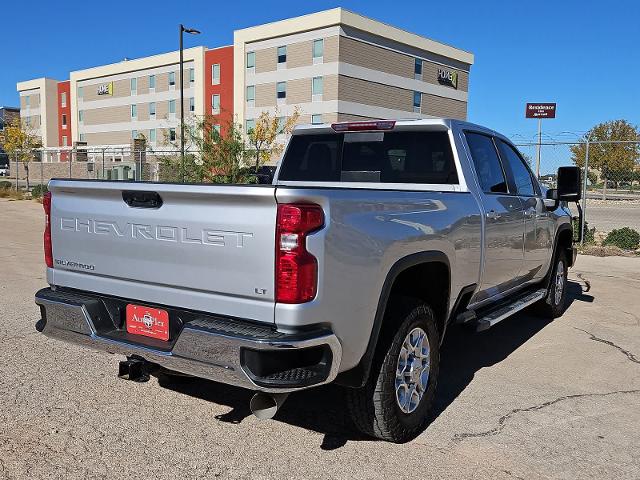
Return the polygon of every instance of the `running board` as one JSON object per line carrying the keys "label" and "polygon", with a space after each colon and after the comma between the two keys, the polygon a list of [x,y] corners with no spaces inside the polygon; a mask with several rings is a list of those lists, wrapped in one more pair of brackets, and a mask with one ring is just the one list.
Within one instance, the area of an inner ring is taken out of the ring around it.
{"label": "running board", "polygon": [[496,324],[522,310],[528,306],[544,298],[547,292],[546,289],[539,289],[524,294],[516,298],[512,302],[497,307],[483,314],[482,312],[478,312],[479,315],[475,323],[477,333],[478,332],[487,330]]}

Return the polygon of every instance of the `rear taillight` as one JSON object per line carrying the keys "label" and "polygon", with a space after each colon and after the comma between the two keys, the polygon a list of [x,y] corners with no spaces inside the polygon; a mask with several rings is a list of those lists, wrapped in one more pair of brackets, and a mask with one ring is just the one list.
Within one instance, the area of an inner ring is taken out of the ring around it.
{"label": "rear taillight", "polygon": [[46,266],[53,269],[52,241],[51,240],[51,192],[46,192],[43,197],[43,201],[42,202],[45,214],[44,246],[44,251]]}
{"label": "rear taillight", "polygon": [[315,298],[317,291],[317,283],[318,269],[317,260],[306,248],[306,238],[308,234],[322,227],[324,223],[324,214],[322,209],[319,205],[309,204],[278,204],[276,235],[276,267],[275,280],[276,302],[293,304],[307,302]]}

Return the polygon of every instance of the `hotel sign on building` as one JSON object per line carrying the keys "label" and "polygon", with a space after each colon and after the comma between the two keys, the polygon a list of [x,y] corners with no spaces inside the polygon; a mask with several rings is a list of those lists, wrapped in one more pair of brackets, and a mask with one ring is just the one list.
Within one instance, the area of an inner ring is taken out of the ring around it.
{"label": "hotel sign on building", "polygon": [[97,90],[97,95],[113,95],[113,82],[111,82],[100,85]]}
{"label": "hotel sign on building", "polygon": [[456,71],[438,67],[437,73],[438,77],[438,82],[441,84],[450,86],[457,89],[458,85],[458,74]]}

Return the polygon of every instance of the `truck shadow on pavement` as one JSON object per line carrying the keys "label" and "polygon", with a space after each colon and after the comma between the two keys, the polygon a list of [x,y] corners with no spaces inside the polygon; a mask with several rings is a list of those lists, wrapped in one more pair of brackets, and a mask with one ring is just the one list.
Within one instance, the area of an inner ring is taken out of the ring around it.
{"label": "truck shadow on pavement", "polygon": [[[536,317],[526,310],[480,334],[458,326],[450,326],[441,353],[440,378],[431,421],[441,415],[472,381],[477,371],[501,362],[553,321]],[[342,447],[349,441],[372,440],[358,433],[351,422],[346,406],[342,389],[332,384],[292,394],[272,421],[282,422],[324,434],[320,449],[331,450]],[[164,377],[159,377],[159,386],[201,399],[230,407],[230,412],[216,416],[216,420],[234,424],[239,424],[250,415],[249,402],[253,393],[244,389],[199,379],[174,379],[170,381]],[[575,301],[593,302],[593,297],[584,293],[579,283],[568,281],[568,298],[569,306]]]}

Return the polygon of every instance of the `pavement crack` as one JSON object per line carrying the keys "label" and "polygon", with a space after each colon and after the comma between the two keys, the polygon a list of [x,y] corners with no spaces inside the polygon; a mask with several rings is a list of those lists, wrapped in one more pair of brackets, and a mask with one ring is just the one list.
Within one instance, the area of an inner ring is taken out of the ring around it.
{"label": "pavement crack", "polygon": [[580,280],[584,282],[586,288],[583,291],[583,293],[589,292],[591,288],[591,281],[585,278],[583,273],[577,273],[576,275]]}
{"label": "pavement crack", "polygon": [[495,428],[482,432],[472,433],[474,432],[454,434],[453,441],[460,441],[471,438],[487,437],[497,435],[502,432],[509,420],[516,414],[537,411],[564,401],[581,398],[586,398],[603,397],[621,394],[635,394],[640,393],[640,389],[633,390],[620,390],[611,392],[597,393],[590,393],[566,395],[540,404],[524,408],[516,408],[499,418],[498,424]]}
{"label": "pavement crack", "polygon": [[596,336],[590,332],[576,327],[572,327],[575,329],[589,335],[591,340],[605,344],[611,346],[615,348],[621,352],[631,361],[635,363],[640,364],[640,360],[632,353],[624,349],[613,342]]}

